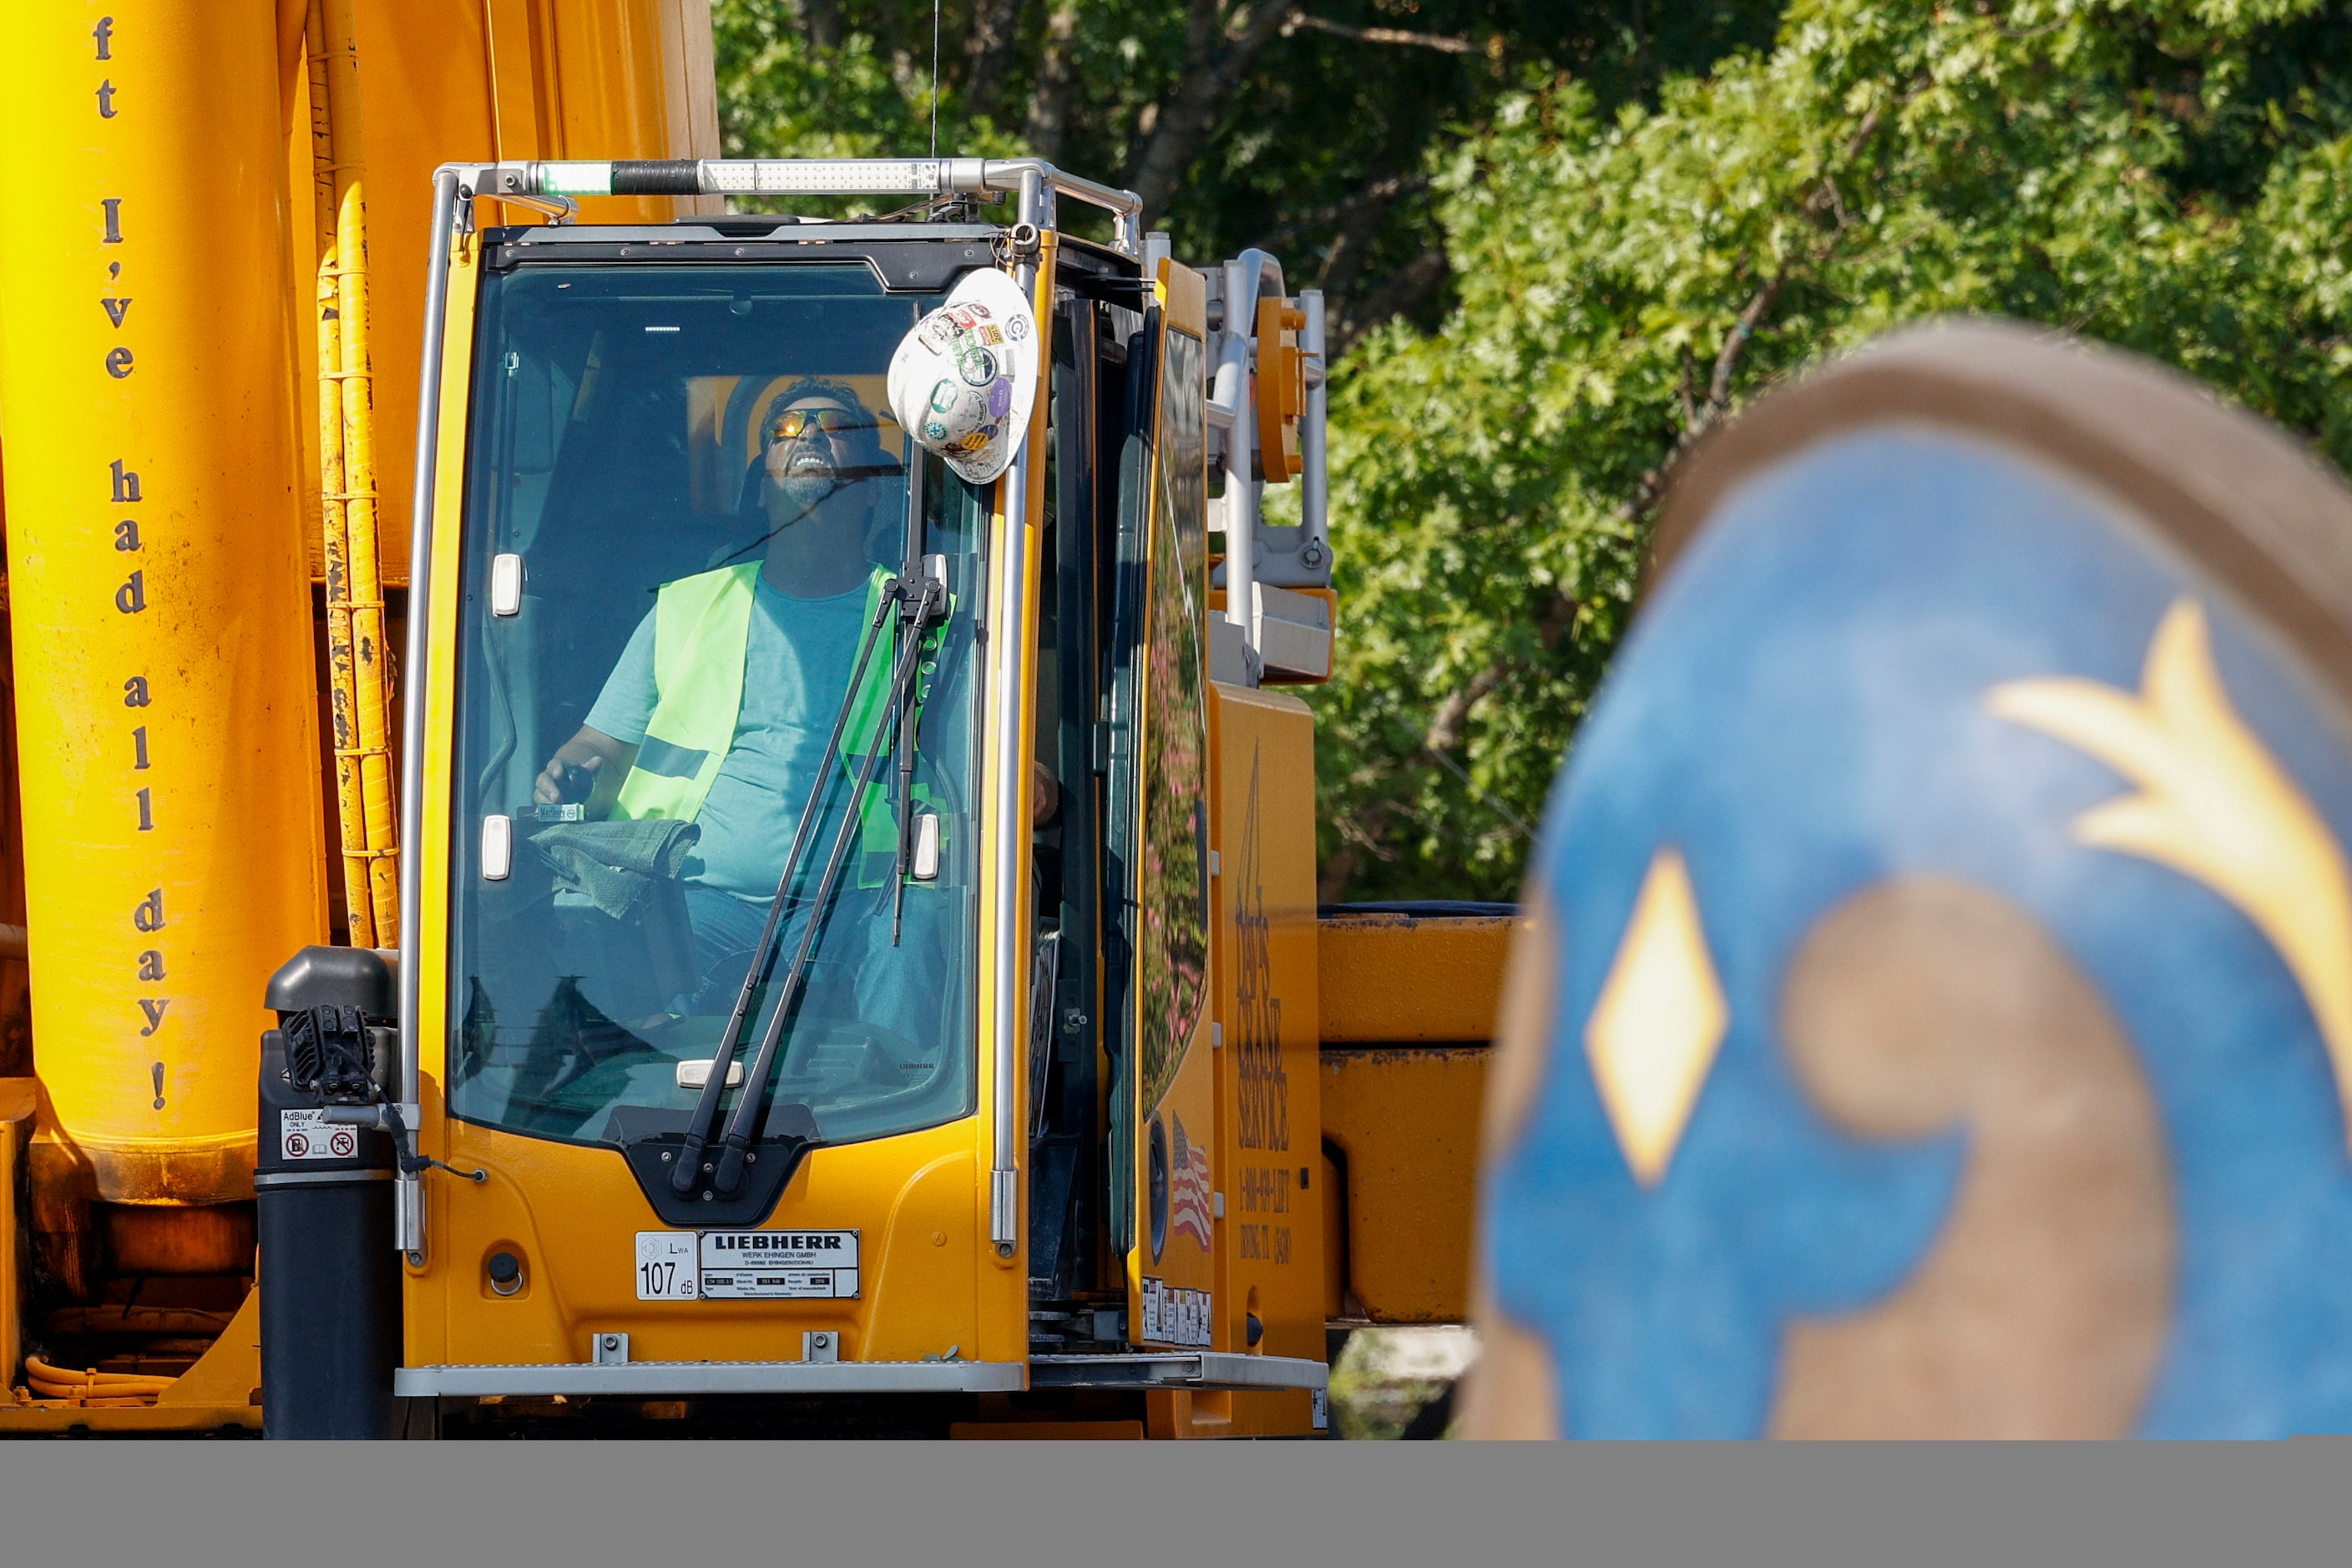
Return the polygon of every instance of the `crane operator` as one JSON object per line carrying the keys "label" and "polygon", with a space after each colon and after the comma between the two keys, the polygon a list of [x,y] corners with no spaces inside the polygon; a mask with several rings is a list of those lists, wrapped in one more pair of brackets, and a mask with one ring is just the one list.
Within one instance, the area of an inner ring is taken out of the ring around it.
{"label": "crane operator", "polygon": [[593,779],[589,815],[691,820],[701,831],[683,879],[700,969],[756,944],[796,822],[813,784],[872,613],[871,598],[890,573],[866,558],[874,479],[885,470],[876,418],[852,389],[837,382],[806,377],[775,398],[763,425],[755,494],[766,523],[763,555],[666,584],[635,629],[579,731],[556,751],[533,784],[536,800],[550,805],[563,800],[567,770],[583,768]]}
{"label": "crane operator", "polygon": [[[875,607],[893,571],[868,559],[876,479],[899,471],[883,450],[877,417],[849,385],[813,376],[795,383],[769,405],[756,474],[758,505],[768,524],[761,560],[717,568],[666,584],[635,631],[580,730],[554,752],[534,783],[534,798],[548,805],[564,800],[567,771],[580,767],[593,778],[587,815],[691,820],[701,831],[682,879],[698,966],[709,980],[738,980],[758,941],[800,815],[813,786]],[[1053,779],[1040,776],[1035,795],[1041,822],[1058,803]],[[873,738],[844,735],[844,752],[862,755]]]}

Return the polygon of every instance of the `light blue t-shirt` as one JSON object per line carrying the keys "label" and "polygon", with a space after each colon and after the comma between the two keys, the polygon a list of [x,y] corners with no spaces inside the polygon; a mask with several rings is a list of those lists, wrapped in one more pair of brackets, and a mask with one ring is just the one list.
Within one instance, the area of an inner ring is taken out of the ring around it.
{"label": "light blue t-shirt", "polygon": [[[733,740],[697,817],[701,837],[686,867],[686,880],[764,904],[771,899],[850,677],[867,612],[867,586],[829,597],[803,598],[778,592],[761,576],[757,581],[746,648],[742,698]],[[656,610],[643,617],[585,721],[588,725],[632,746],[642,742],[657,695],[654,664]],[[837,806],[827,806],[827,819],[837,818]]]}

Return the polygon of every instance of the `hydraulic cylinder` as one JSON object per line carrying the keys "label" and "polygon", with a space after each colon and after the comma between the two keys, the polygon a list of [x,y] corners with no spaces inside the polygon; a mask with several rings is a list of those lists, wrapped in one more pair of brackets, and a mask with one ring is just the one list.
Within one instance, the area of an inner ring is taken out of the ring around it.
{"label": "hydraulic cylinder", "polygon": [[324,936],[321,811],[310,609],[298,495],[285,161],[272,7],[193,0],[111,0],[105,6],[0,5],[0,442],[5,448],[8,583],[16,670],[36,1064],[52,1115],[40,1134],[92,1197],[118,1203],[212,1202],[251,1196],[255,1084],[265,982],[289,953]]}

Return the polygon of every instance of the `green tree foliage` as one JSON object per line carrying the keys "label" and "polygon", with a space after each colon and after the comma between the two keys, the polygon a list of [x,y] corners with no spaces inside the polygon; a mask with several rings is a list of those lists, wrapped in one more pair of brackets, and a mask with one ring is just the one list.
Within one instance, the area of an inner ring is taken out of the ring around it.
{"label": "green tree foliage", "polygon": [[2000,312],[2105,340],[2179,365],[2352,464],[2352,8],[2309,0],[2019,0],[2011,5],[1795,0],[1772,47],[1664,82],[1653,101],[1606,110],[1591,87],[1570,77],[1498,102],[1490,128],[1439,156],[1434,180],[1457,301],[1434,331],[1388,325],[1340,366],[1331,402],[1343,642],[1334,682],[1318,692],[1326,896],[1511,896],[1553,773],[1633,606],[1646,522],[1687,443],[1769,384],[1904,321],[1943,312]]}
{"label": "green tree foliage", "polygon": [[[1768,41],[1779,0],[947,0],[939,13],[939,150],[999,155],[1027,151],[1142,195],[1150,225],[1171,229],[1180,257],[1211,261],[1258,244],[1284,256],[1290,284],[1326,289],[1341,343],[1402,311],[1439,320],[1447,268],[1428,182],[1432,156],[1482,121],[1512,88],[1570,69],[1603,106],[1636,99],[1669,71],[1702,69],[1733,46]],[[923,155],[931,146],[933,10],[919,0],[717,0],[714,26],[723,135],[730,155],[785,156]]]}

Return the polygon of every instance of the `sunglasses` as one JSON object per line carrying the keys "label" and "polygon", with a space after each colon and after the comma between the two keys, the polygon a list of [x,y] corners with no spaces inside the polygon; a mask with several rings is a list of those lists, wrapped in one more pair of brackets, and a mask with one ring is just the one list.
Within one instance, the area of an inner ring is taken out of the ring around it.
{"label": "sunglasses", "polygon": [[769,427],[772,439],[797,439],[813,427],[828,436],[850,429],[875,427],[872,421],[856,417],[844,410],[827,406],[787,411],[772,421]]}

